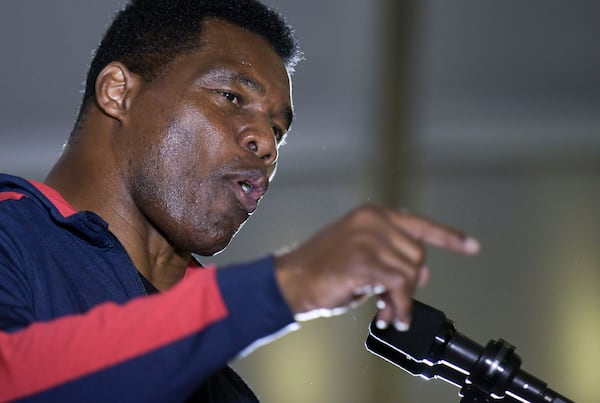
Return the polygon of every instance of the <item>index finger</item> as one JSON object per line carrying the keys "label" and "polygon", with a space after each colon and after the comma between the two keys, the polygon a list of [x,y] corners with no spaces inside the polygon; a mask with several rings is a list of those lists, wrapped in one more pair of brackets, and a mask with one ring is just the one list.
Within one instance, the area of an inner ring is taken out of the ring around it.
{"label": "index finger", "polygon": [[401,229],[415,239],[430,245],[450,250],[456,252],[470,255],[478,253],[480,249],[480,244],[476,239],[457,230],[436,222],[424,217],[404,212],[391,212],[391,218],[392,222]]}

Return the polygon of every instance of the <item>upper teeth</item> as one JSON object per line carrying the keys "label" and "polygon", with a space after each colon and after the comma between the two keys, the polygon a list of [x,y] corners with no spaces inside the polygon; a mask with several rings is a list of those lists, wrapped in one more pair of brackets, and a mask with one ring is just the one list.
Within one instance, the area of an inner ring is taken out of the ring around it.
{"label": "upper teeth", "polygon": [[252,187],[249,183],[245,182],[244,181],[241,185],[241,187],[245,193],[249,193],[252,189]]}

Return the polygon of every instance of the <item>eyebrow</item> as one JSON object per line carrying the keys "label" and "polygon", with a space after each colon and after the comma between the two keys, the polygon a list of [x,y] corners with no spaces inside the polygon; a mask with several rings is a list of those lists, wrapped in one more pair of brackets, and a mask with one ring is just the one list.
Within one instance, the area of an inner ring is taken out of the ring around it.
{"label": "eyebrow", "polygon": [[[266,89],[262,84],[242,73],[234,72],[224,68],[219,68],[210,72],[206,78],[209,82],[227,84],[232,83],[239,83],[252,91],[264,96],[266,93]],[[286,122],[287,125],[286,130],[290,129],[294,116],[293,110],[290,105],[285,105],[278,113]]]}
{"label": "eyebrow", "polygon": [[208,81],[225,84],[234,83],[238,83],[263,96],[266,92],[264,86],[246,75],[241,73],[233,72],[227,69],[223,68],[219,68],[209,72],[206,78]]}

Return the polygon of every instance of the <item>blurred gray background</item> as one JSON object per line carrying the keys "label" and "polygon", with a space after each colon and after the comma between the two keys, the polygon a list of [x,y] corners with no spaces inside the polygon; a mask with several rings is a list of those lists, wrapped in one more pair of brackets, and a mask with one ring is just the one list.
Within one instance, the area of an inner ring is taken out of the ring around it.
{"label": "blurred gray background", "polygon": [[[295,74],[294,89],[297,119],[280,159],[280,168],[270,194],[227,251],[212,260],[222,263],[251,259],[303,239],[361,202],[373,201],[404,208],[442,220],[477,236],[483,244],[482,254],[472,259],[430,249],[431,282],[417,293],[417,298],[446,312],[462,332],[482,344],[501,337],[515,345],[526,369],[577,402],[600,402],[597,364],[600,360],[600,213],[600,49],[600,1],[513,1],[271,0],[266,2],[282,11],[298,32],[306,57]],[[41,180],[58,155],[74,121],[90,56],[113,13],[124,1],[38,0],[3,0],[0,4],[0,171]],[[302,328],[234,364],[265,402],[458,402],[457,388],[443,382],[418,379],[366,352],[363,344],[374,309],[372,301],[342,317],[305,323]]]}

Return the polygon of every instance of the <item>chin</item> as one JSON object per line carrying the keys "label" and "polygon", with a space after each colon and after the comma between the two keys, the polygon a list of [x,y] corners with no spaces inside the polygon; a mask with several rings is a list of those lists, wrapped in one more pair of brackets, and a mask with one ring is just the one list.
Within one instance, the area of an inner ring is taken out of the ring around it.
{"label": "chin", "polygon": [[203,244],[199,245],[195,243],[184,249],[190,251],[193,253],[198,255],[207,257],[216,255],[221,253],[229,244],[229,242],[224,242],[212,243],[208,246],[205,241]]}
{"label": "chin", "polygon": [[214,211],[209,215],[203,215],[204,219],[194,224],[190,221],[180,224],[179,228],[182,230],[177,236],[179,242],[173,242],[183,247],[187,250],[202,256],[213,256],[222,252],[230,243],[247,221],[249,217],[248,212],[237,209],[233,209],[226,213],[219,211]]}
{"label": "chin", "polygon": [[[226,232],[219,232],[213,233],[213,236],[208,238],[206,232],[197,234],[192,242],[191,251],[202,256],[213,256],[219,254],[224,251],[241,228],[243,223]],[[202,243],[195,242],[200,239]]]}

